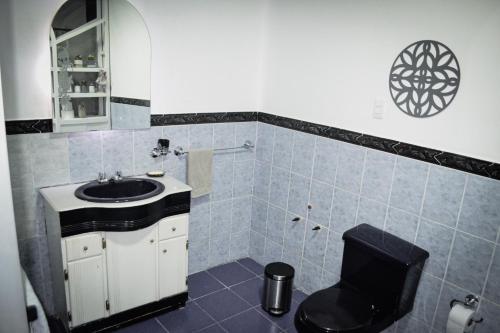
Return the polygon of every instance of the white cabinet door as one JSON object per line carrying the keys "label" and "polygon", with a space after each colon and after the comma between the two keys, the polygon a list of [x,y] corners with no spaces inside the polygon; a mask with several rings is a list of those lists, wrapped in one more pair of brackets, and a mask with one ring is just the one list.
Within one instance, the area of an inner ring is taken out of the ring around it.
{"label": "white cabinet door", "polygon": [[146,304],[157,300],[157,242],[157,225],[152,226],[141,230],[126,232],[106,232],[107,250],[108,278],[110,309],[110,313],[114,314],[132,308]]}
{"label": "white cabinet door", "polygon": [[184,236],[162,241],[159,244],[158,272],[159,280],[159,296],[162,298],[178,294],[187,290],[186,280],[187,276],[187,237]]}
{"label": "white cabinet door", "polygon": [[72,326],[74,327],[84,323],[105,317],[107,315],[106,306],[106,290],[105,267],[104,257],[101,255],[93,257],[87,258],[67,263],[70,308],[72,319]]}

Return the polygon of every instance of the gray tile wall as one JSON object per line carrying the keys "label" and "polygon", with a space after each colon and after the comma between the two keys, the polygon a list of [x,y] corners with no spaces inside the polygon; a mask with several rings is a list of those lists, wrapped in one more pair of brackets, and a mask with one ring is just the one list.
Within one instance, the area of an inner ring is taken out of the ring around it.
{"label": "gray tile wall", "polygon": [[[425,267],[413,312],[387,331],[394,332],[444,332],[451,299],[473,293],[481,296],[480,313],[486,321],[475,330],[480,333],[493,332],[500,327],[500,249],[499,241],[500,213],[500,181],[493,180],[390,154],[258,122],[253,202],[251,223],[250,256],[262,264],[278,260],[288,262],[296,268],[296,285],[308,293],[335,284],[339,279],[343,248],[342,233],[357,224],[368,223],[415,243],[428,250],[431,256]],[[321,226],[319,231],[311,230],[316,226]],[[299,216],[300,222],[291,221]]]}
{"label": "gray tile wall", "polygon": [[[170,138],[172,147],[223,147],[241,143],[247,139],[257,143],[256,150],[216,155],[214,159],[214,192],[209,196],[192,200],[189,271],[193,273],[224,262],[249,255],[263,264],[278,260],[290,263],[297,269],[296,285],[308,293],[329,286],[339,280],[343,248],[342,233],[357,224],[368,223],[387,230],[428,250],[432,254],[426,265],[413,312],[389,332],[444,332],[451,298],[462,298],[469,293],[479,294],[482,300],[479,311],[486,321],[475,331],[480,333],[493,332],[500,326],[500,252],[499,248],[500,204],[500,182],[358,146],[261,123],[224,123],[157,127],[148,130],[93,132],[74,134],[43,134],[8,136],[8,143],[17,227],[23,264],[42,298],[50,298],[49,291],[42,282],[46,280],[46,249],[37,187],[92,180],[100,169],[110,173],[120,168],[126,175],[142,174],[149,170],[163,168],[172,176],[185,181],[186,160],[170,155],[163,159],[151,159],[149,153],[159,137]],[[319,225],[321,229],[315,232],[312,228]],[[299,216],[300,222],[291,221]]]}
{"label": "gray tile wall", "polygon": [[[98,172],[103,171],[111,174],[120,169],[125,176],[139,175],[151,170],[163,169],[170,175],[182,181],[186,180],[186,160],[170,154],[164,158],[153,159],[149,154],[159,138],[171,139],[171,147],[181,146],[188,149],[192,147],[228,147],[242,144],[246,139],[255,142],[257,126],[254,122],[154,127],[146,130],[131,130],[73,133],[69,134],[32,134],[7,136],[17,230],[22,263],[39,296],[50,309],[50,296],[48,264],[41,200],[37,190],[42,187],[94,180]],[[251,151],[237,151],[214,155],[213,191],[210,195],[192,200],[192,207],[190,223],[190,241],[189,272],[194,273],[236,259],[248,256],[249,246],[255,153]]]}

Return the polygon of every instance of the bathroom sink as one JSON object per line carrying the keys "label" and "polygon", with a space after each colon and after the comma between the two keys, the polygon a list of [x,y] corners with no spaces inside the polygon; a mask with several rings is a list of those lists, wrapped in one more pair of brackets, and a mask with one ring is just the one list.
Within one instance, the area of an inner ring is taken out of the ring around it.
{"label": "bathroom sink", "polygon": [[81,186],[75,191],[75,196],[80,199],[92,202],[109,203],[114,203],[136,201],[146,199],[162,193],[165,188],[163,184],[155,180],[138,178],[125,178],[117,181],[110,181],[105,183],[101,183],[94,181]]}

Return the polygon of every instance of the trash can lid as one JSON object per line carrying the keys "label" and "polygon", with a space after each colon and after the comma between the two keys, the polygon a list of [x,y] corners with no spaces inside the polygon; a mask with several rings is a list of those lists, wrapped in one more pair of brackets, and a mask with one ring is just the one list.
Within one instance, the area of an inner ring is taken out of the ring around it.
{"label": "trash can lid", "polygon": [[281,262],[275,262],[267,265],[266,264],[265,271],[265,276],[274,280],[282,281],[283,280],[289,280],[293,278],[294,276],[294,269],[291,265]]}

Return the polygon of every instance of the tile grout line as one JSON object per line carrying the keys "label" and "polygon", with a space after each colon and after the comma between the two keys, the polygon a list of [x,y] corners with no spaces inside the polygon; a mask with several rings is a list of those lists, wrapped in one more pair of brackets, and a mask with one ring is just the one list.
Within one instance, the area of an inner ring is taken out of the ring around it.
{"label": "tile grout line", "polygon": [[[258,274],[252,271],[243,264],[241,264],[241,263],[237,261],[242,259],[237,259],[239,260],[236,260],[233,262],[239,265],[246,270],[251,273],[255,275],[255,277],[249,279],[238,283],[234,285],[242,284],[240,283],[246,282],[256,277],[259,277],[259,275],[256,275]],[[245,258],[241,258],[243,259]]]}
{"label": "tile grout line", "polygon": [[357,197],[358,199],[355,216],[354,222],[354,226],[356,226],[358,225],[358,221],[359,211],[361,203],[361,192],[362,182],[364,178],[365,168],[366,159],[367,155],[367,151],[365,147],[364,149],[363,164],[362,163],[363,167],[360,182],[359,190],[358,193],[354,193]]}
{"label": "tile grout line", "polygon": [[[442,223],[425,217],[421,218],[427,222],[443,227],[450,230],[455,230],[461,233],[476,239],[495,245],[496,244],[498,244],[498,241],[496,242],[489,239],[484,238],[480,236],[475,235],[471,233],[458,228],[459,227],[452,227],[448,225]],[[403,209],[394,207],[390,207],[393,209],[398,210],[405,213],[414,216],[418,216],[413,213],[408,212]]]}
{"label": "tile grout line", "polygon": [[[439,305],[442,295],[443,291],[446,281],[446,277],[451,259],[452,254],[457,232],[456,227],[453,232],[452,240],[450,246],[448,254],[442,281],[443,281],[440,289],[436,308],[433,315],[431,322],[431,329],[433,329],[436,323],[435,323],[437,315]],[[468,183],[470,177],[466,176],[464,187],[462,194],[459,209],[456,220],[456,224],[457,226],[461,213],[463,204]]]}
{"label": "tile grout line", "polygon": [[[282,169],[287,173],[287,177],[288,185],[286,195],[285,215],[284,219],[283,234],[283,247],[281,260],[284,261],[285,257],[285,249],[287,242],[286,243],[287,227],[289,221],[287,220],[289,211],[289,204],[290,194],[291,182],[292,166],[294,150],[293,139],[294,139],[294,135],[292,132],[292,148],[290,154],[290,164],[288,169]],[[296,275],[298,276],[300,271],[300,267],[298,267],[297,271],[298,271]]]}
{"label": "tile grout line", "polygon": [[[198,333],[203,331],[209,328],[216,326],[218,327],[218,323],[216,322],[217,321],[213,322],[207,325],[193,331],[191,332],[195,333]],[[211,319],[213,318],[208,317]],[[222,331],[226,332],[225,330]]]}
{"label": "tile grout line", "polygon": [[[305,219],[304,224],[305,224],[304,229],[304,233],[302,241],[302,247],[299,259],[300,263],[300,272],[298,275],[298,281],[302,288],[305,288],[302,284],[302,268],[304,259],[305,243],[307,235],[307,229],[309,210],[307,206],[306,208],[306,212],[304,218]],[[293,161],[295,156],[295,152],[296,136],[294,132],[294,139],[292,157],[291,172],[293,172]],[[311,179],[308,179],[309,183],[308,196],[308,203],[306,204],[309,204],[311,195]],[[308,177],[303,177],[306,178]]]}
{"label": "tile grout line", "polygon": [[399,160],[397,157],[394,160],[393,171],[392,169],[391,180],[389,189],[389,193],[386,204],[387,205],[384,220],[383,230],[385,230],[389,213],[389,211],[391,207],[390,202],[391,204],[392,194],[396,171]]}
{"label": "tile grout line", "polygon": [[[336,166],[335,171],[333,182],[332,190],[332,194],[331,192],[332,197],[330,201],[330,208],[328,222],[328,231],[326,239],[324,254],[322,266],[322,273],[321,282],[323,285],[323,281],[325,277],[325,272],[328,272],[332,274],[332,272],[329,272],[325,267],[326,263],[326,259],[328,251],[328,248],[330,240],[330,233],[335,231],[334,230],[332,223],[332,216],[333,208],[335,197],[335,185],[337,176],[338,168],[338,162],[339,156],[337,156]],[[316,142],[314,159],[316,162],[317,151],[317,147],[318,139]],[[336,149],[339,149],[338,145]],[[314,168],[313,170],[313,176],[314,174]]]}
{"label": "tile grout line", "polygon": [[[274,171],[275,165],[274,167],[275,161],[276,141],[277,133],[278,129],[274,125],[273,128],[274,133],[273,144],[272,158],[271,167],[271,176],[269,192],[269,196],[268,211],[270,206],[276,207],[282,210],[282,208],[275,205],[271,203],[272,178]],[[280,261],[283,261],[284,256],[285,242],[285,232],[286,220],[287,212],[285,209],[284,214],[283,221],[283,229],[281,233],[281,252],[279,258]],[[286,202],[287,200],[287,206],[288,204],[288,194],[287,192]],[[267,233],[266,236],[267,238]]]}
{"label": "tile grout line", "polygon": [[[253,307],[249,307],[251,308],[248,308],[235,314],[223,319],[219,321],[217,321],[218,325],[219,323],[221,327],[222,326],[221,323],[224,322],[225,322],[238,316],[246,312],[253,311],[251,310],[255,311]],[[228,331],[226,330],[225,330],[226,332]]]}
{"label": "tile grout line", "polygon": [[[213,202],[212,191],[208,196],[209,204],[208,202],[209,216],[209,232],[208,249],[208,253],[207,266],[210,267],[211,265],[212,242],[212,200]],[[211,129],[212,133],[211,138],[211,146],[213,150],[214,142],[214,127],[212,124]],[[213,177],[213,173],[214,169],[212,169],[212,179]],[[191,131],[191,125],[188,130]],[[190,135],[191,137],[191,132]]]}
{"label": "tile grout line", "polygon": [[[208,293],[195,298],[191,298],[190,301],[197,301],[207,296],[210,296],[223,290],[229,289],[224,285],[223,286],[223,287],[219,289],[212,291]],[[205,272],[207,271],[202,271],[198,273]]]}
{"label": "tile grout line", "polygon": [[253,306],[247,301],[240,296],[238,294],[231,290],[231,287],[238,285],[251,280],[257,277],[257,276],[252,277],[252,278],[238,283],[230,286],[228,286],[221,281],[207,270],[205,272],[224,286],[225,288],[219,290],[209,294],[200,297],[193,301],[197,305],[205,312],[207,312],[195,301],[207,296],[223,290],[227,290],[232,294],[236,296],[250,306],[250,308],[235,314],[226,318],[222,320],[218,321],[209,314],[207,313],[212,319],[214,319],[216,323],[219,323],[228,320],[241,314],[245,312],[253,309]]}
{"label": "tile grout line", "polygon": [[[281,260],[284,261],[285,257],[285,249],[288,242],[286,240],[287,231],[287,227],[289,222],[287,219],[289,214],[289,204],[291,185],[292,165],[293,161],[294,149],[294,141],[295,135],[292,131],[292,143],[291,148],[292,146],[290,157],[290,164],[288,169],[282,169],[287,172],[288,182],[287,192],[286,197],[287,197],[286,202],[285,215],[284,219],[285,219],[283,231],[283,247]],[[300,274],[301,267],[299,262],[299,267],[297,267],[295,276],[296,274],[297,278]],[[299,260],[300,262],[300,257]]]}
{"label": "tile grout line", "polygon": [[[311,209],[315,208],[308,209],[311,204],[312,191],[314,179],[314,171],[316,164],[316,153],[318,141],[318,137],[314,135],[314,141],[313,156],[311,168],[311,175],[309,178],[310,185],[309,192],[308,204],[307,219],[305,236],[304,241],[304,250],[303,255],[304,257],[306,244],[305,240],[307,237],[307,232],[308,232],[307,228],[310,222],[315,222],[310,220]],[[322,265],[315,265],[320,267],[321,271],[320,276],[320,288],[323,281],[324,275],[323,273],[326,254],[327,245],[329,236],[329,226],[331,215],[331,205],[330,206],[328,222],[328,226],[324,225],[320,223],[316,223],[326,228],[322,230],[326,229],[326,237],[322,252],[323,256]],[[333,199],[333,186],[332,188],[332,199],[330,203],[332,203]],[[321,228],[318,232],[322,232]]]}
{"label": "tile grout line", "polygon": [[[273,127],[271,127],[273,132],[272,137],[272,143],[271,160],[269,166],[269,179],[267,184],[268,188],[267,190],[266,213],[266,218],[265,225],[266,223],[265,234],[264,259],[267,263],[267,259],[268,242],[271,239],[268,239],[269,214],[269,207],[270,197],[271,187],[272,171],[272,167],[274,160],[274,146],[276,135],[276,129]],[[282,257],[283,250],[282,248],[280,258]]]}
{"label": "tile grout line", "polygon": [[154,319],[159,326],[167,333],[170,333],[168,329],[164,326],[158,318],[158,316],[155,316]]}
{"label": "tile grout line", "polygon": [[[226,288],[223,289],[229,289],[234,286],[242,283],[247,282],[253,279],[258,276],[255,273],[251,272],[251,273],[255,275],[251,278],[243,281],[241,281],[233,285],[227,286],[224,282],[219,279],[213,274],[206,270],[205,272],[209,275],[216,280]],[[234,262],[238,264],[240,263]]]}
{"label": "tile grout line", "polygon": [[252,232],[254,231],[252,228],[252,221],[254,213],[254,209],[255,189],[255,172],[257,159],[258,139],[258,121],[255,126],[254,135],[255,135],[255,139],[253,157],[252,182],[251,191],[250,214],[249,237],[248,255],[250,258],[252,238]]}
{"label": "tile grout line", "polygon": [[479,297],[479,303],[477,309],[478,311],[481,307],[482,303],[484,299],[484,295],[486,291],[486,287],[487,287],[491,271],[496,253],[498,247],[496,243],[493,247],[493,249],[489,263],[487,270],[486,277],[485,275],[485,280],[483,283]]}
{"label": "tile grout line", "polygon": [[432,167],[428,166],[427,171],[426,178],[424,186],[424,190],[422,195],[421,204],[419,210],[417,223],[417,227],[415,231],[415,234],[413,240],[413,242],[415,245],[420,228],[422,216],[423,211],[428,187],[429,180],[430,178],[431,168]]}
{"label": "tile grout line", "polygon": [[[206,328],[214,325],[218,325],[219,323],[219,321],[218,321],[209,313],[201,306],[197,303],[198,302],[193,301],[201,310],[203,312],[211,319],[214,321],[211,325],[204,327],[197,331],[200,331]],[[221,328],[226,332],[227,332],[222,326]]]}
{"label": "tile grout line", "polygon": [[[233,223],[233,214],[234,204],[235,192],[234,188],[235,188],[236,160],[236,153],[233,153],[232,166],[232,179],[231,194],[231,198],[227,200],[231,200],[230,222],[229,229],[229,241],[228,260],[230,261],[232,257],[232,252],[231,250],[233,230],[232,231]],[[233,138],[233,143],[235,147],[236,145],[236,125],[232,124]],[[215,140],[215,125],[214,127],[214,142]]]}

